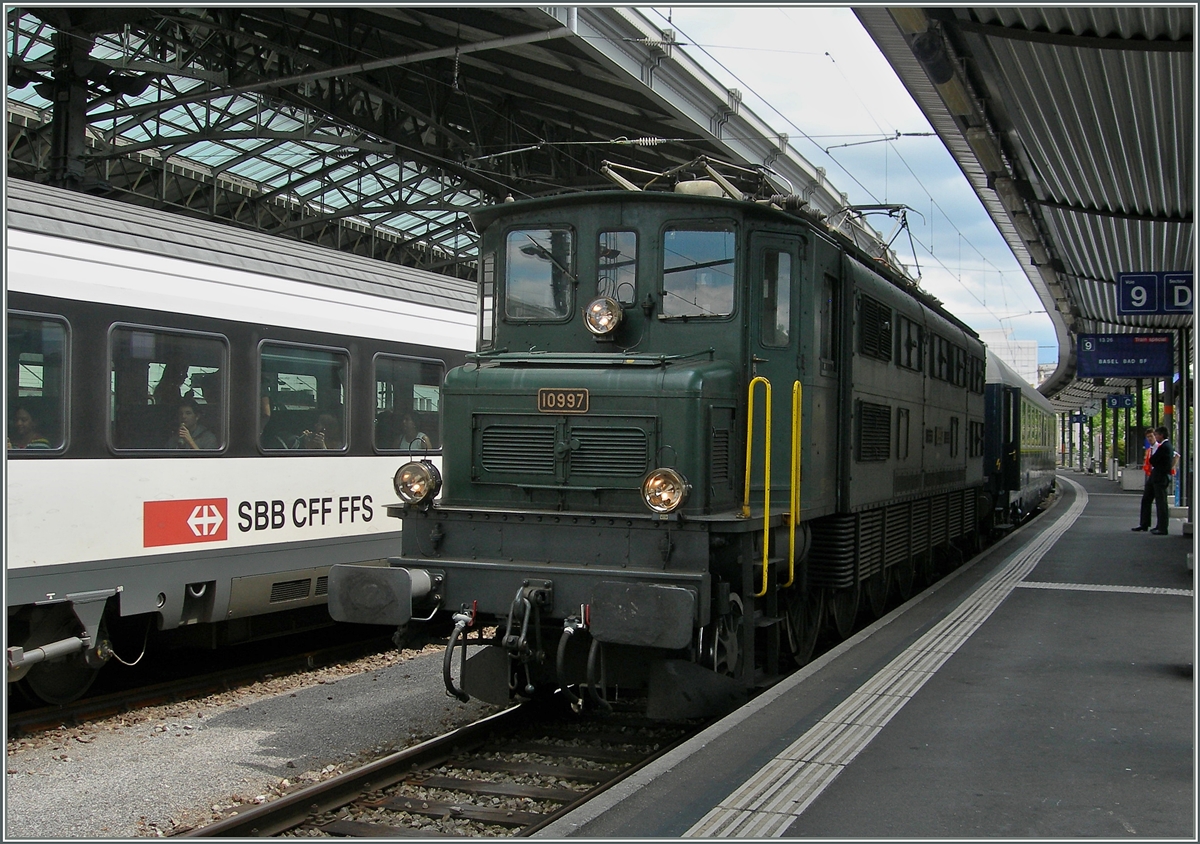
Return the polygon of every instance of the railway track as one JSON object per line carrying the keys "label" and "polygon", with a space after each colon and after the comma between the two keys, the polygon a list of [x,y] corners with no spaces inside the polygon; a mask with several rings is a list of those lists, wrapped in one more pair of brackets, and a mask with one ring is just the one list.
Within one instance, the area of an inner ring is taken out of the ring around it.
{"label": "railway track", "polygon": [[336,836],[341,837],[467,837],[526,836],[570,811],[703,728],[699,722],[669,724],[649,721],[632,707],[617,706],[607,715],[572,715],[558,701],[523,704],[287,796],[184,834],[188,837]]}
{"label": "railway track", "polygon": [[321,667],[384,651],[394,647],[389,636],[350,641],[244,665],[228,666],[198,675],[177,678],[162,682],[136,685],[129,688],[84,698],[69,704],[10,710],[7,719],[7,734],[9,738],[32,734],[66,725],[75,725],[151,706],[177,702],[229,690],[268,678]]}

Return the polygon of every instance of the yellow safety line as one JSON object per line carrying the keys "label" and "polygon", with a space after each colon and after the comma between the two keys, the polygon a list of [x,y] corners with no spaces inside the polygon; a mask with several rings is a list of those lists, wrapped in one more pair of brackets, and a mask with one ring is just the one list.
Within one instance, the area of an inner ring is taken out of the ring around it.
{"label": "yellow safety line", "polygon": [[761,382],[765,388],[765,439],[764,462],[764,529],[762,567],[763,583],[761,591],[755,593],[754,597],[763,597],[767,593],[769,561],[770,472],[771,468],[771,385],[768,379],[761,376],[757,376],[751,380],[748,389],[747,441],[746,448],[746,470],[742,516],[747,519],[750,515],[749,499],[750,495],[755,385]]}

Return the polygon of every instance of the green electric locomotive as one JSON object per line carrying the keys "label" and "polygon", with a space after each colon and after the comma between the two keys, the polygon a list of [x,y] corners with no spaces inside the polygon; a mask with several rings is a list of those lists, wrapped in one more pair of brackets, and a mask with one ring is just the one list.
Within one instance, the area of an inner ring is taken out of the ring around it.
{"label": "green electric locomotive", "polygon": [[[957,560],[991,510],[983,492],[985,350],[975,334],[907,279],[807,212],[796,196],[767,196],[701,162],[643,190],[615,190],[503,203],[472,213],[481,236],[479,350],[444,379],[443,469],[426,460],[405,464],[394,476],[399,501],[387,511],[404,522],[399,553],[384,566],[334,566],[329,578],[329,609],[338,620],[402,626],[448,609],[456,622],[444,670],[449,692],[496,702],[560,688],[577,706],[589,698],[604,707],[607,689],[645,688],[652,716],[687,717],[725,708],[811,655],[822,628],[847,637],[859,612],[881,614],[891,589],[905,599],[946,560]],[[453,674],[452,655],[471,629],[496,629]]]}

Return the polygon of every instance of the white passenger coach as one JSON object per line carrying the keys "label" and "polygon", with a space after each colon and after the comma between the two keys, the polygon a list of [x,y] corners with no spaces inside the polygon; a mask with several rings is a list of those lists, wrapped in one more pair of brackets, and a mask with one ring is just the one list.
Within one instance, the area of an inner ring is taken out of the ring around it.
{"label": "white passenger coach", "polygon": [[415,453],[436,458],[441,451],[440,396],[443,373],[475,348],[476,283],[186,217],[26,182],[9,181],[6,193],[6,574],[8,679],[44,701],[64,702],[83,694],[108,658],[131,662],[155,644],[229,645],[329,622],[325,601],[326,573],[336,563],[382,561],[397,548],[398,522],[385,518],[393,471]]}

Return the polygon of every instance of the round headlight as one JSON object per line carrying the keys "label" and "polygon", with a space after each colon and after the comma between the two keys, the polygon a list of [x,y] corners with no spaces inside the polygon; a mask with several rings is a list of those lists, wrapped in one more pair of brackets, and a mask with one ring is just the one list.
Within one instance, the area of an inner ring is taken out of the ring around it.
{"label": "round headlight", "polygon": [[436,467],[430,461],[409,462],[399,468],[394,477],[394,488],[401,500],[408,504],[416,504],[432,500],[440,490],[442,479]]}
{"label": "round headlight", "polygon": [[686,500],[690,487],[680,473],[671,468],[658,468],[648,474],[642,484],[642,492],[644,501],[651,510],[658,513],[670,513],[679,508]]}
{"label": "round headlight", "polygon": [[615,299],[605,296],[593,300],[584,310],[585,323],[589,331],[598,336],[610,334],[619,326],[623,316],[623,310],[621,306]]}

